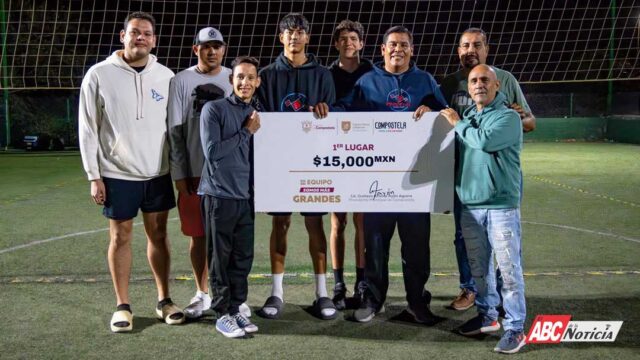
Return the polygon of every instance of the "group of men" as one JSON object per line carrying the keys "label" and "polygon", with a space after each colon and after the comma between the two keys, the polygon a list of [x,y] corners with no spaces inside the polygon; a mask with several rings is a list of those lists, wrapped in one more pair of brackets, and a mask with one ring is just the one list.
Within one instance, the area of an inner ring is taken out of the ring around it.
{"label": "group of men", "polygon": [[[498,310],[501,300],[506,314],[503,324],[506,331],[494,351],[517,353],[524,344],[525,301],[521,263],[519,207],[523,185],[519,159],[523,132],[535,128],[535,120],[513,75],[486,64],[488,49],[486,33],[474,27],[463,32],[458,48],[462,70],[445,78],[440,87],[431,74],[417,68],[413,60],[413,34],[401,25],[386,30],[380,49],[384,60],[377,65],[359,57],[365,41],[362,24],[345,19],[335,28],[333,40],[340,57],[328,68],[321,66],[313,54],[306,52],[310,37],[308,20],[299,13],[287,14],[279,23],[279,40],[284,50],[273,63],[258,72],[259,60],[248,56],[237,57],[227,69],[222,64],[227,45],[218,29],[208,27],[197,31],[192,49],[199,62],[175,75],[150,53],[156,44],[155,21],[149,13],[137,12],[127,16],[119,39],[125,46],[88,71],[81,87],[79,132],[83,164],[91,184],[91,195],[110,222],[108,261],[116,295],[116,309],[110,322],[112,332],[128,332],[134,325],[128,292],[133,219],[141,209],[148,243],[147,255],[158,288],[157,316],[168,324],[181,324],[188,318],[199,318],[210,308],[216,313],[216,330],[227,337],[240,337],[258,330],[247,305],[248,277],[253,261],[254,233],[252,136],[260,129],[260,112],[312,111],[321,119],[331,111],[409,111],[417,121],[428,111],[438,111],[456,130],[455,246],[460,271],[461,293],[451,304],[452,309],[465,310],[477,304],[478,315],[458,328],[464,336],[499,331]],[[419,324],[432,325],[441,319],[430,311],[431,294],[424,289],[430,273],[430,213],[354,213],[356,266],[354,297],[348,299],[343,267],[347,216],[343,213],[332,213],[331,252],[335,283],[333,297],[329,299],[326,282],[327,242],[323,226],[323,213],[302,213],[309,238],[309,249],[315,276],[315,295],[312,310],[319,319],[333,319],[346,307],[356,308],[352,316],[359,322],[369,322],[383,310],[389,283],[388,265],[390,241],[397,225],[400,238],[408,317]],[[183,234],[190,237],[190,255],[197,292],[183,312],[169,297],[170,254],[167,233],[168,211],[176,205],[171,179],[178,192],[177,205]],[[277,319],[283,314],[285,258],[292,213],[272,213],[270,244],[272,292],[257,313],[264,318]],[[496,274],[499,268],[502,280],[499,286]]]}

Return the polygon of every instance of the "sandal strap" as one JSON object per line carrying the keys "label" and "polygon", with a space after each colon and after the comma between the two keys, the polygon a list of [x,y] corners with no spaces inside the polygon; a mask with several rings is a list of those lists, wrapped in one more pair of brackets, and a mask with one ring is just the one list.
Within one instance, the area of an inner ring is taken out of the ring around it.
{"label": "sandal strap", "polygon": [[320,310],[327,309],[336,309],[335,306],[335,305],[332,300],[327,297],[322,297],[316,300],[316,305]]}
{"label": "sandal strap", "polygon": [[282,311],[283,303],[283,302],[279,297],[275,296],[270,296],[265,302],[264,306],[262,307],[269,307],[276,308],[279,313],[281,309]]}

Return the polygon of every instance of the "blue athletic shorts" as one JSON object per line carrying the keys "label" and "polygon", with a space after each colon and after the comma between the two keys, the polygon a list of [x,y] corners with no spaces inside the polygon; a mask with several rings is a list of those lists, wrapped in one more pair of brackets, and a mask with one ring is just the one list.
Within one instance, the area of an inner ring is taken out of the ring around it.
{"label": "blue athletic shorts", "polygon": [[[323,216],[329,213],[325,212],[316,213],[310,212],[301,212],[300,214],[303,216],[307,217],[308,216]],[[293,214],[290,212],[269,212],[266,214],[273,216],[290,216]]]}
{"label": "blue athletic shorts", "polygon": [[103,215],[109,219],[118,220],[127,220],[136,217],[139,209],[145,213],[168,211],[176,206],[174,191],[170,175],[168,174],[153,179],[142,181],[135,181],[110,178],[103,178],[106,194],[106,199],[103,210]]}

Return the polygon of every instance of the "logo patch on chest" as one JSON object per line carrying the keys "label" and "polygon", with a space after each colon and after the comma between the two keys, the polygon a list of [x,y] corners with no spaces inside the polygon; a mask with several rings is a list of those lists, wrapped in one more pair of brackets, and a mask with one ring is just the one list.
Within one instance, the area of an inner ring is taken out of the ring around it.
{"label": "logo patch on chest", "polygon": [[159,102],[160,101],[164,99],[164,96],[160,94],[160,93],[153,89],[151,89],[152,97],[155,100]]}
{"label": "logo patch on chest", "polygon": [[408,92],[402,89],[395,89],[389,92],[387,97],[386,106],[392,111],[404,111],[411,107],[411,97]]}
{"label": "logo patch on chest", "polygon": [[307,105],[307,98],[304,94],[300,93],[290,93],[281,101],[280,111],[285,112],[296,112],[301,110],[305,110],[308,106]]}

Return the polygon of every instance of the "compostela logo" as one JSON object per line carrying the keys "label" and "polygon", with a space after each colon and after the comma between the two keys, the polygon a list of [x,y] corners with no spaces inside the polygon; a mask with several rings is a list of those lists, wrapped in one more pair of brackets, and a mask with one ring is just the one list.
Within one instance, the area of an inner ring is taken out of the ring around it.
{"label": "compostela logo", "polygon": [[305,120],[301,122],[302,128],[302,130],[306,133],[310,132],[312,128],[312,121],[306,120]]}

